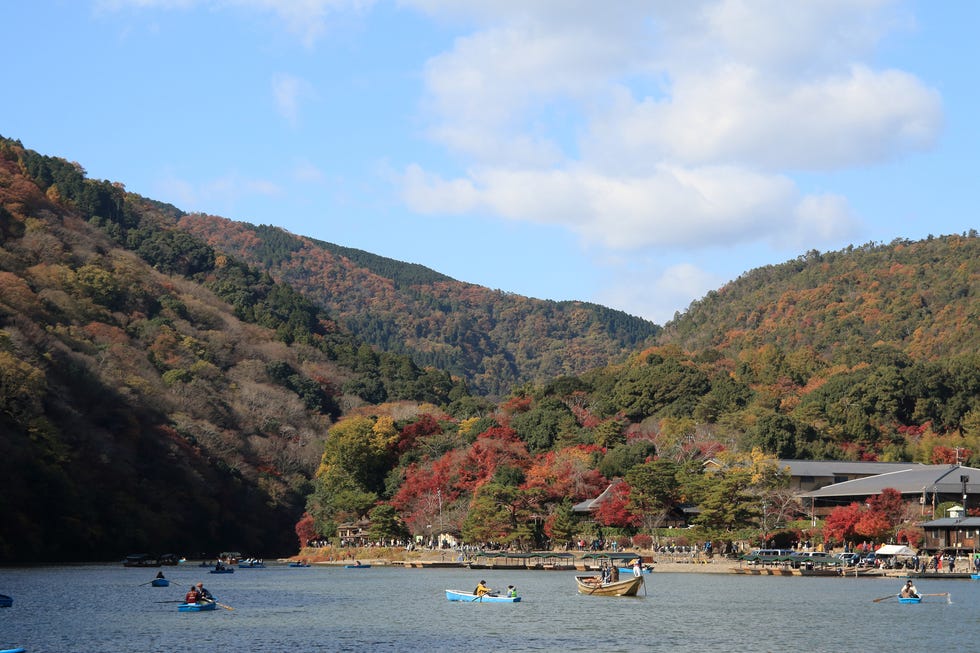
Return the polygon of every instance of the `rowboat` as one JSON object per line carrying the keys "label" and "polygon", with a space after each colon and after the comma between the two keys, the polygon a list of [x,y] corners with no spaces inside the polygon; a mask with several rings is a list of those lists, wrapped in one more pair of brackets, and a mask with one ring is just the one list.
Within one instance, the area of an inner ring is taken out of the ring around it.
{"label": "rowboat", "polygon": [[644,580],[642,576],[637,577],[633,576],[623,580],[612,582],[602,583],[600,579],[594,576],[576,576],[576,581],[579,593],[588,595],[611,596],[636,596],[640,587],[644,585]]}
{"label": "rowboat", "polygon": [[190,603],[181,603],[178,607],[178,612],[191,612],[212,611],[216,609],[217,603],[214,601],[204,601],[206,602]]}
{"label": "rowboat", "polygon": [[489,594],[478,596],[471,592],[459,590],[446,589],[446,598],[450,601],[469,602],[508,603],[513,603],[520,602],[521,597],[517,596],[514,597],[500,596]]}
{"label": "rowboat", "polygon": [[259,568],[265,568],[264,563],[259,561],[242,561],[238,563],[238,569]]}
{"label": "rowboat", "polygon": [[0,653],[25,653],[26,649],[22,648],[15,648],[13,649],[4,649],[0,650]]}
{"label": "rowboat", "polygon": [[298,562],[290,562],[287,566],[294,568],[303,568],[312,566],[308,563]]}
{"label": "rowboat", "polygon": [[899,597],[899,603],[916,604],[922,602],[922,597]]}
{"label": "rowboat", "polygon": [[13,601],[12,597],[5,595],[0,594],[0,608],[5,607],[12,607]]}
{"label": "rowboat", "polygon": [[216,568],[209,571],[209,573],[213,574],[217,574],[234,573],[234,567],[224,567],[222,568]]}
{"label": "rowboat", "polygon": [[151,585],[154,587],[168,587],[170,583],[169,579],[163,578],[156,578],[151,581]]}
{"label": "rowboat", "polygon": [[980,580],[980,573],[975,573],[977,574],[971,573],[970,577],[971,577],[972,580]]}
{"label": "rowboat", "polygon": [[[618,567],[621,575],[634,575],[635,573],[633,567]],[[653,570],[649,566],[645,566],[641,568],[641,574],[650,574]]]}
{"label": "rowboat", "polygon": [[344,565],[345,568],[350,569],[360,569],[369,568],[372,566],[369,564],[347,564],[349,565]]}

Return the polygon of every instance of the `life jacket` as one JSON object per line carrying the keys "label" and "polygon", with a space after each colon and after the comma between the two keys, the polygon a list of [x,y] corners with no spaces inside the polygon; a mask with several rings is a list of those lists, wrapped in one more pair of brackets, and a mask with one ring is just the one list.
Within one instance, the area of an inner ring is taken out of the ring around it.
{"label": "life jacket", "polygon": [[200,593],[196,590],[192,590],[187,592],[185,596],[185,603],[197,603],[200,598]]}

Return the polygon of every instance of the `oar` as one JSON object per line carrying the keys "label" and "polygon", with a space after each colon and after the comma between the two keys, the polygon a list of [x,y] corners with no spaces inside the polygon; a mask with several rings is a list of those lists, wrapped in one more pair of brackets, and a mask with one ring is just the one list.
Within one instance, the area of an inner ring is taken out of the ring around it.
{"label": "oar", "polygon": [[473,600],[472,598],[471,603],[483,598],[482,597],[483,595],[477,595]]}
{"label": "oar", "polygon": [[215,602],[218,606],[230,611],[234,611],[234,608],[225,604],[215,601]]}
{"label": "oar", "polygon": [[920,594],[920,596],[947,596],[949,595],[948,591],[943,593],[928,593]]}
{"label": "oar", "polygon": [[888,599],[892,598],[896,598],[897,594],[892,594],[879,598],[873,599],[873,602],[877,603],[878,602]]}
{"label": "oar", "polygon": [[166,600],[162,601],[155,601],[155,603],[185,603],[185,601],[183,600]]}

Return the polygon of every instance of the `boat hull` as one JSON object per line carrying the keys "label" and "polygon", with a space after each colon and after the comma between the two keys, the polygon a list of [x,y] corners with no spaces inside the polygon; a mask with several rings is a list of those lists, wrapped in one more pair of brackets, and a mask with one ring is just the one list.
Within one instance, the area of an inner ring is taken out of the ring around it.
{"label": "boat hull", "polygon": [[471,592],[447,589],[446,592],[446,598],[450,601],[484,603],[513,603],[520,602],[521,597],[494,596],[487,594],[478,597]]}
{"label": "boat hull", "polygon": [[151,581],[151,585],[154,587],[168,587],[170,583],[168,579],[162,578],[156,578]]}
{"label": "boat hull", "polygon": [[[635,570],[631,567],[619,567],[619,569],[621,576],[631,575],[630,576],[635,575]],[[652,569],[648,567],[643,567],[641,571],[642,574],[648,574],[652,573]]]}
{"label": "boat hull", "polygon": [[899,597],[899,603],[916,604],[922,601],[922,597]]}
{"label": "boat hull", "polygon": [[178,606],[178,612],[194,612],[211,611],[215,610],[217,606],[216,602],[205,602],[201,603],[183,603]]}
{"label": "boat hull", "polygon": [[349,565],[344,565],[345,568],[350,569],[362,569],[371,568],[371,564],[362,564],[358,565],[356,564],[353,564]]}
{"label": "boat hull", "polygon": [[7,595],[0,595],[0,608],[7,607],[12,607],[13,602],[13,598]]}
{"label": "boat hull", "polygon": [[234,573],[234,568],[227,567],[222,569],[213,569],[208,573],[215,574],[227,574]]}
{"label": "boat hull", "polygon": [[637,577],[633,576],[626,579],[608,583],[601,583],[597,577],[593,576],[576,576],[576,582],[579,593],[587,595],[608,596],[636,596],[639,590],[644,584],[644,580],[642,576]]}

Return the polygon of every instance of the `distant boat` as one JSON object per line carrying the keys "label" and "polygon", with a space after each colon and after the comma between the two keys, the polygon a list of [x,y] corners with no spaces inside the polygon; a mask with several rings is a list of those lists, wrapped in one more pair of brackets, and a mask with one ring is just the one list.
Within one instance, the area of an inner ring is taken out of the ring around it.
{"label": "distant boat", "polygon": [[[634,575],[634,571],[633,567],[617,567],[622,575]],[[643,566],[640,571],[644,574],[649,574],[653,571],[651,567],[647,566]]]}
{"label": "distant boat", "polygon": [[459,590],[445,589],[446,597],[448,601],[487,603],[515,603],[521,601],[521,597],[517,596],[513,597],[503,596],[498,596],[490,594],[486,594],[478,596],[471,592]]}
{"label": "distant boat", "polygon": [[123,562],[123,565],[127,567],[156,567],[160,566],[160,562],[158,558],[146,553],[139,553],[137,554],[131,554],[126,557]]}
{"label": "distant boat", "polygon": [[220,567],[222,568],[217,568],[210,570],[210,574],[227,574],[234,573],[235,570],[234,567]]}
{"label": "distant boat", "polygon": [[206,602],[190,603],[181,603],[178,607],[178,612],[191,612],[212,611],[216,609],[217,603],[214,601],[204,601]]}
{"label": "distant boat", "polygon": [[349,564],[344,566],[345,568],[350,569],[360,569],[369,568],[372,566],[369,564],[363,564],[360,563],[356,564]]}
{"label": "distant boat", "polygon": [[0,650],[0,653],[25,653],[26,649],[22,648],[15,648],[13,649],[4,649]]}
{"label": "distant boat", "polygon": [[8,607],[12,607],[13,601],[12,597],[5,595],[0,594],[0,608]]}
{"label": "distant boat", "polygon": [[238,562],[238,568],[242,569],[255,568],[264,568],[265,566],[263,562],[255,560],[247,560]]}
{"label": "distant boat", "polygon": [[308,563],[300,562],[291,562],[287,565],[290,567],[299,568],[308,567],[312,566]]}
{"label": "distant boat", "polygon": [[644,586],[644,581],[642,576],[632,576],[623,580],[603,583],[600,579],[594,576],[576,576],[577,589],[579,593],[588,595],[609,596],[636,596],[640,587]]}
{"label": "distant boat", "polygon": [[163,578],[156,578],[151,581],[151,585],[154,587],[168,587],[170,583],[169,579]]}

